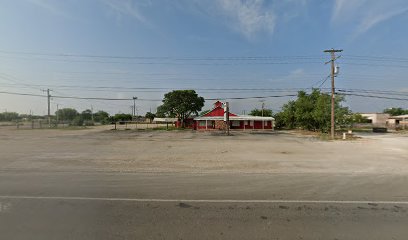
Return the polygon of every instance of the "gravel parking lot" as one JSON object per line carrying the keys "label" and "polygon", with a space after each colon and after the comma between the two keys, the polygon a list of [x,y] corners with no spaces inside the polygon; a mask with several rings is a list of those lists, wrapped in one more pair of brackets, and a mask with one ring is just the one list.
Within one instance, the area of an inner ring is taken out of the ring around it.
{"label": "gravel parking lot", "polygon": [[345,141],[322,141],[312,136],[302,135],[292,132],[233,132],[231,137],[215,132],[210,133],[187,131],[114,131],[101,127],[78,130],[19,130],[2,127],[0,133],[0,231],[4,239],[215,239],[406,239],[408,219],[408,136],[403,134],[367,134],[357,140]]}
{"label": "gravel parking lot", "polygon": [[263,133],[233,132],[231,137],[216,132],[172,131],[113,131],[106,127],[80,130],[20,130],[0,128],[0,135],[1,169],[8,169],[75,170],[149,172],[187,172],[200,173],[223,172],[252,173],[349,173],[404,174],[408,173],[408,136],[400,134],[371,134],[357,140],[347,141],[321,141],[311,136],[298,135],[286,132],[269,132]]}

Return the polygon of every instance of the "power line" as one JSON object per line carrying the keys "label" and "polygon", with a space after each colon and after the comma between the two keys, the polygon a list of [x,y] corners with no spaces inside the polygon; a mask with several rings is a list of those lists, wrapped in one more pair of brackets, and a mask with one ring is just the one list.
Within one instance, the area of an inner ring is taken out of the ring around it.
{"label": "power line", "polygon": [[387,95],[402,96],[408,96],[408,92],[392,91],[371,90],[357,89],[338,89],[339,92],[346,92],[355,93],[353,92],[362,93],[371,93],[383,95]]}
{"label": "power line", "polygon": [[266,96],[262,96],[244,97],[238,97],[220,98],[205,98],[205,100],[213,101],[216,100],[239,100],[252,99],[256,99],[273,98],[286,97],[290,97],[297,96],[297,94],[289,94],[287,95],[278,95]]}
{"label": "power line", "polygon": [[408,65],[399,65],[383,64],[379,64],[365,63],[361,63],[347,62],[343,62],[342,60],[341,64],[348,65],[357,65],[361,66],[378,67],[389,67],[404,68],[408,68]]}
{"label": "power line", "polygon": [[[131,98],[115,98],[93,97],[66,96],[58,95],[50,95],[51,98],[68,99],[86,100],[109,101],[133,101],[133,97]],[[206,98],[204,99],[210,101],[217,100],[234,100],[257,99],[273,98],[288,97],[294,97],[298,94],[286,94],[284,95],[277,95],[261,96],[239,97],[212,98]],[[403,98],[380,96],[363,94],[359,94],[358,91],[354,90],[354,94],[352,90],[339,89],[342,95],[355,96],[372,98],[376,98],[394,100],[399,100],[408,101],[408,98]],[[29,96],[45,98],[48,96],[37,94],[16,92],[0,91],[0,94],[4,94],[25,96]],[[389,91],[390,93],[375,92],[375,90],[366,93],[395,95],[396,94],[391,92],[393,91]],[[162,101],[162,99],[148,99],[138,98],[139,101]],[[306,88],[302,90],[307,90]],[[325,93],[327,92],[322,92]]]}
{"label": "power line", "polygon": [[375,61],[379,60],[380,61],[397,61],[408,62],[408,58],[397,57],[383,56],[373,56],[355,55],[343,55],[345,59],[346,58],[364,60]]}
{"label": "power line", "polygon": [[47,97],[47,96],[36,94],[24,93],[12,92],[4,91],[0,91],[1,94],[16,95],[27,96],[42,97]]}
{"label": "power line", "polygon": [[90,60],[86,60],[64,59],[38,58],[33,59],[21,57],[6,57],[8,58],[24,60],[31,61],[33,60],[38,61],[63,62],[76,63],[90,63],[113,64],[126,64],[133,65],[131,64],[140,65],[178,65],[182,66],[184,65],[207,66],[228,66],[251,65],[278,65],[301,64],[321,64],[321,61],[291,61],[287,60],[283,61],[261,60],[264,62],[248,62],[236,61],[235,63],[213,62],[210,61],[206,62],[200,62],[198,63],[174,61],[174,62],[155,61],[145,62],[147,61],[142,62],[138,61],[138,62],[131,61],[125,62],[127,61],[112,61]]}
{"label": "power line", "polygon": [[360,94],[348,93],[342,93],[342,95],[353,96],[363,97],[372,98],[384,99],[395,100],[408,101],[408,98],[403,98],[387,97],[383,96],[367,95]]}
{"label": "power line", "polygon": [[161,56],[129,56],[107,55],[102,55],[80,54],[54,53],[29,52],[17,51],[12,51],[0,50],[0,53],[22,55],[42,56],[63,57],[68,57],[91,58],[114,59],[140,59],[147,60],[145,59],[152,60],[175,60],[179,61],[190,60],[196,60],[200,61],[203,60],[207,61],[211,60],[211,61],[215,60],[219,61],[244,60],[258,60],[281,59],[324,59],[324,56],[320,56],[316,55],[312,56],[303,55],[293,56],[226,56],[208,57],[210,56],[204,57],[183,57]]}

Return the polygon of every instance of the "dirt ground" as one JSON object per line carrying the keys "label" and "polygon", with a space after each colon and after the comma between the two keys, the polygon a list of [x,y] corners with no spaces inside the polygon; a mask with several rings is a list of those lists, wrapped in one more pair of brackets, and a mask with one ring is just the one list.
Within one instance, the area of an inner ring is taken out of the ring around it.
{"label": "dirt ground", "polygon": [[81,130],[19,130],[12,128],[0,127],[0,169],[4,170],[11,169],[63,171],[109,171],[132,172],[173,172],[206,173],[228,172],[235,173],[339,173],[343,174],[366,173],[391,174],[408,174],[408,134],[365,134],[361,139],[350,141],[322,141],[311,136],[299,135],[289,132],[282,132],[278,131],[261,133],[239,132],[233,132],[231,137],[216,133],[188,131],[114,131],[107,127],[97,127]]}
{"label": "dirt ground", "polygon": [[109,126],[85,129],[27,130],[0,126],[0,225],[1,239],[203,239],[356,239],[405,239],[408,234],[408,188],[408,134],[365,134],[356,140],[348,141],[322,141],[312,136],[290,132],[234,132],[229,136],[213,132],[138,130],[112,131]]}

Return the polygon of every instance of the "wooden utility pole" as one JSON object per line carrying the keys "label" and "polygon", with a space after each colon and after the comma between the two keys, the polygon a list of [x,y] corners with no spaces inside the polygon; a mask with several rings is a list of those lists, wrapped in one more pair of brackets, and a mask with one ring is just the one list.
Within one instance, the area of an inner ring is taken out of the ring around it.
{"label": "wooden utility pole", "polygon": [[50,107],[50,101],[51,97],[50,92],[52,90],[48,89],[46,90],[42,90],[45,92],[47,92],[48,108],[48,115],[47,113],[48,117],[48,125],[50,129],[51,127],[51,122]]}
{"label": "wooden utility pole", "polygon": [[59,109],[59,104],[55,105],[57,106],[56,117],[56,128],[58,128],[59,118],[59,111],[58,113]]}
{"label": "wooden utility pole", "polygon": [[335,60],[337,59],[335,53],[337,52],[341,52],[344,50],[339,50],[331,49],[329,50],[324,50],[324,52],[332,54],[331,55],[331,60],[328,62],[327,63],[331,62],[331,138],[334,139],[335,137]]}
{"label": "wooden utility pole", "polygon": [[225,102],[225,106],[224,113],[225,114],[224,118],[226,123],[226,127],[227,135],[229,135],[229,129],[230,131],[229,127],[230,129],[229,124],[229,102]]}
{"label": "wooden utility pole", "polygon": [[133,97],[133,120],[135,118],[136,114],[136,103],[137,97]]}
{"label": "wooden utility pole", "polygon": [[93,124],[94,122],[94,116],[93,109],[93,105],[91,105],[91,120]]}

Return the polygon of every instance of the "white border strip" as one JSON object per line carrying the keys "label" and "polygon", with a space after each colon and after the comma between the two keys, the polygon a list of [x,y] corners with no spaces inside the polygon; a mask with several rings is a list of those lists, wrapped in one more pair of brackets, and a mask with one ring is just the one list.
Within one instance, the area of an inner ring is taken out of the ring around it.
{"label": "white border strip", "polygon": [[139,202],[173,202],[177,203],[181,202],[200,203],[292,203],[315,204],[401,204],[408,205],[408,201],[370,201],[366,200],[362,201],[356,200],[357,201],[349,200],[255,200],[257,199],[251,200],[252,199],[244,200],[220,199],[160,199],[127,198],[93,197],[74,197],[52,196],[22,196],[0,195],[0,199],[18,199],[41,200],[61,200],[94,201],[116,201]]}

